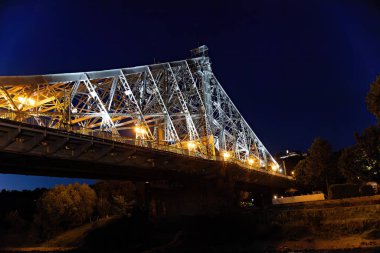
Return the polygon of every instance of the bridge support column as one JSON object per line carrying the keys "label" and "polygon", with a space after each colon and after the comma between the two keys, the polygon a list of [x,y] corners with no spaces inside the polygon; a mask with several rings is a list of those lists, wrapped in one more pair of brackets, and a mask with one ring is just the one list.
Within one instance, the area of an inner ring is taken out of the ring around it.
{"label": "bridge support column", "polygon": [[135,184],[136,192],[136,202],[137,206],[141,208],[146,208],[148,204],[149,195],[148,197],[147,195],[148,191],[147,191],[145,182],[139,182],[141,181],[133,183]]}

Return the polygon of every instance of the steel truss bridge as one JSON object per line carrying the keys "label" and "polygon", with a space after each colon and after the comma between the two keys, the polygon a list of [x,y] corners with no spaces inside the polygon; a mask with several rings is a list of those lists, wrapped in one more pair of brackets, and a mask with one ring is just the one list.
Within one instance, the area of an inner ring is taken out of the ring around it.
{"label": "steel truss bridge", "polygon": [[[7,152],[37,155],[47,157],[67,157],[78,158],[82,157],[102,163],[108,159],[120,164],[128,158],[134,157],[137,151],[155,150],[159,153],[172,154],[204,161],[226,161],[247,169],[274,176],[285,177],[285,173],[261,142],[235,106],[213,73],[206,45],[192,50],[193,58],[185,60],[128,68],[100,71],[48,75],[0,77],[0,150]],[[128,147],[135,152],[124,153],[119,150]],[[146,158],[139,163],[154,164]]]}

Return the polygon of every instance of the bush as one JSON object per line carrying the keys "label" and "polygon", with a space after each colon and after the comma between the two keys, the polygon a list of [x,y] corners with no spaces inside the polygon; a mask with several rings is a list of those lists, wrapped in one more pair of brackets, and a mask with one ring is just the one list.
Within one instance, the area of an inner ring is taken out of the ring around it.
{"label": "bush", "polygon": [[94,189],[98,197],[98,201],[96,207],[96,216],[101,217],[105,217],[111,215],[125,215],[131,212],[136,198],[136,189],[134,184],[128,181],[123,181],[110,180],[106,181],[100,181],[95,184]]}
{"label": "bush", "polygon": [[11,211],[5,215],[3,222],[4,222],[5,228],[12,229],[22,229],[27,223],[19,214],[19,213],[16,209],[15,211]]}
{"label": "bush", "polygon": [[364,186],[360,187],[360,192],[362,196],[371,196],[375,195],[375,189],[370,185],[362,185]]}
{"label": "bush", "polygon": [[347,198],[360,196],[359,187],[359,185],[353,184],[334,184],[329,187],[329,198],[334,199]]}

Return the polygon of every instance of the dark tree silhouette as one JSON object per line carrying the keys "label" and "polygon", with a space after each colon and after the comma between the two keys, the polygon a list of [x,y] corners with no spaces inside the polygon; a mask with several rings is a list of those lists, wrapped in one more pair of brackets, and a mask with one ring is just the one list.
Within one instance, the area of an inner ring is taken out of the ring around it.
{"label": "dark tree silhouette", "polygon": [[356,134],[355,137],[356,141],[356,145],[345,149],[342,153],[338,163],[338,167],[349,182],[376,181],[380,181],[380,128],[376,126],[371,126],[364,130],[363,135]]}
{"label": "dark tree silhouette", "polygon": [[128,181],[107,180],[109,181],[100,181],[95,184],[94,188],[98,197],[98,201],[96,205],[97,215],[99,217],[103,217],[111,215],[121,215],[125,214],[129,212],[133,206],[136,197],[135,193],[136,189],[134,184]]}
{"label": "dark tree silhouette", "polygon": [[374,114],[377,119],[380,119],[380,74],[372,84],[371,83],[370,89],[366,97],[366,101],[368,110],[372,113]]}
{"label": "dark tree silhouette", "polygon": [[320,138],[316,138],[313,142],[308,151],[309,155],[303,160],[298,163],[295,168],[295,174],[297,183],[307,189],[312,190],[323,190],[327,193],[328,185],[337,181],[339,177],[339,173],[336,167],[335,160],[333,155],[331,146],[329,142]]}

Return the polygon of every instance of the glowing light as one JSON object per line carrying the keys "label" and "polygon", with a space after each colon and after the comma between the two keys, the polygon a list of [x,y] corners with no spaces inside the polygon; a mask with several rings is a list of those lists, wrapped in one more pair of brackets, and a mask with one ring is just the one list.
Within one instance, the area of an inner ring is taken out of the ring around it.
{"label": "glowing light", "polygon": [[248,163],[249,165],[253,165],[255,161],[253,158],[248,158]]}
{"label": "glowing light", "polygon": [[273,171],[277,171],[279,168],[280,167],[276,164],[272,164],[271,167]]}
{"label": "glowing light", "polygon": [[147,134],[147,130],[143,127],[139,126],[135,126],[135,129],[134,129],[136,133],[136,137],[140,137],[142,138]]}
{"label": "glowing light", "polygon": [[18,96],[18,101],[23,104],[25,104],[26,100],[26,98],[21,96],[19,98]]}
{"label": "glowing light", "polygon": [[231,156],[231,154],[229,152],[225,151],[223,153],[224,160],[228,160]]}
{"label": "glowing light", "polygon": [[34,106],[35,104],[35,100],[31,98],[28,98],[28,101],[29,105]]}
{"label": "glowing light", "polygon": [[276,199],[278,198],[277,195],[274,195],[273,198]]}
{"label": "glowing light", "polygon": [[187,145],[189,150],[195,150],[197,146],[196,145],[194,142],[188,142]]}
{"label": "glowing light", "polygon": [[29,106],[34,106],[35,104],[35,100],[32,98],[26,98],[22,96],[20,96],[19,95],[18,100],[21,104],[31,105]]}
{"label": "glowing light", "polygon": [[295,173],[293,170],[291,173],[294,177]]}

